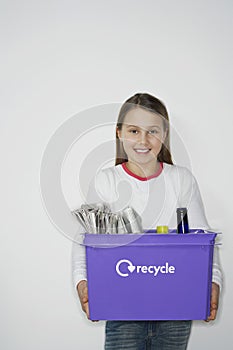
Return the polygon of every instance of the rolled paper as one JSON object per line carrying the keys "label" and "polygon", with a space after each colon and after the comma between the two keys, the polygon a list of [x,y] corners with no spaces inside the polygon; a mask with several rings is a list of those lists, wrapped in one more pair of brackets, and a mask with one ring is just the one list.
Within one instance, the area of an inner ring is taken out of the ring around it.
{"label": "rolled paper", "polygon": [[142,229],[139,216],[138,215],[135,210],[131,207],[128,207],[123,210],[123,218],[125,222],[127,229],[128,233],[139,233],[143,232]]}
{"label": "rolled paper", "polygon": [[91,231],[90,233],[98,233],[96,221],[96,215],[95,211],[90,211],[88,215],[89,223],[90,223]]}
{"label": "rolled paper", "polygon": [[122,214],[119,214],[118,217],[118,226],[117,224],[118,229],[118,233],[121,234],[128,233],[127,230],[126,225],[125,227],[125,223],[122,217]]}

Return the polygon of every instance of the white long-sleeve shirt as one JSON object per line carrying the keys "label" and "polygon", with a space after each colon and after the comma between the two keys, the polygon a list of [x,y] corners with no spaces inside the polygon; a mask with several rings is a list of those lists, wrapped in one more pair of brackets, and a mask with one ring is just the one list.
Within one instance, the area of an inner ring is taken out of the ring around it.
{"label": "white long-sleeve shirt", "polygon": [[[122,164],[103,169],[97,173],[90,186],[86,201],[88,203],[107,202],[113,212],[117,212],[122,210],[127,206],[133,207],[136,212],[140,215],[143,229],[154,229],[158,226],[162,225],[166,225],[170,228],[175,229],[177,225],[176,208],[185,206],[188,210],[189,228],[210,229],[206,219],[203,205],[198,185],[194,177],[187,168],[163,163],[160,170],[154,175],[147,178],[139,177],[129,171],[126,166]],[[86,266],[85,247],[74,242],[72,252],[73,281],[75,289],[80,280],[86,280]],[[218,284],[221,289],[222,281],[222,275],[219,260],[218,250],[215,246],[214,252],[212,281]],[[80,224],[79,233],[85,233]]]}

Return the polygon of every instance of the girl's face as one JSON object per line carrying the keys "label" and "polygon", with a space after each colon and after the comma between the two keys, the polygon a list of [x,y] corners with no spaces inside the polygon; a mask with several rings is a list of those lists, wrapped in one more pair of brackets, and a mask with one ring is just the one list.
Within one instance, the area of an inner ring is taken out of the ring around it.
{"label": "girl's face", "polygon": [[163,118],[157,114],[145,110],[139,107],[137,107],[126,114],[121,130],[117,129],[118,136],[122,142],[125,151],[128,157],[128,161],[137,165],[146,170],[147,168],[150,169],[157,164],[157,157],[160,151],[166,136],[166,132],[164,129]]}

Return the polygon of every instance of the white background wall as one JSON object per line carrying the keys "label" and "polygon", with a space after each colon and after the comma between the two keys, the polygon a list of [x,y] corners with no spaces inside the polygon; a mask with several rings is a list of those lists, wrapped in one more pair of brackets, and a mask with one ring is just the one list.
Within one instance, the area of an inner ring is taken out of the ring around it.
{"label": "white background wall", "polygon": [[1,270],[1,312],[0,343],[3,350],[48,350],[103,349],[104,323],[92,323],[86,320],[72,289],[70,256],[72,244],[51,223],[44,210],[40,195],[39,180],[40,164],[43,152],[52,134],[65,120],[80,111],[95,105],[114,102],[122,102],[136,92],[148,92],[157,96],[166,102],[174,125],[181,135],[192,160],[192,169],[199,183],[210,224],[223,231],[221,259],[225,277],[225,283],[218,318],[214,323],[195,322],[191,337],[189,349],[231,349],[233,338],[230,330],[232,318],[232,252],[233,236],[231,231],[232,223],[232,145],[232,65],[233,57],[232,36],[233,32],[232,23],[233,5],[231,0],[161,1],[64,1],[2,0],[1,5],[1,136],[1,242],[0,246]]}

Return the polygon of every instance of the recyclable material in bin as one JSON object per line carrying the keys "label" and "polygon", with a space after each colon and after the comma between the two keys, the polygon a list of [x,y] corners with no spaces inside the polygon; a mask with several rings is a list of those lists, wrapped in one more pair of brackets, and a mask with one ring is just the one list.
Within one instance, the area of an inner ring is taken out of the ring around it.
{"label": "recyclable material in bin", "polygon": [[104,234],[100,235],[86,234],[84,241],[86,249],[88,287],[90,316],[91,320],[198,320],[207,319],[210,312],[210,303],[213,251],[216,233],[192,233],[185,235],[179,235],[172,233],[164,235],[158,235],[151,232],[144,234],[110,235]]}

